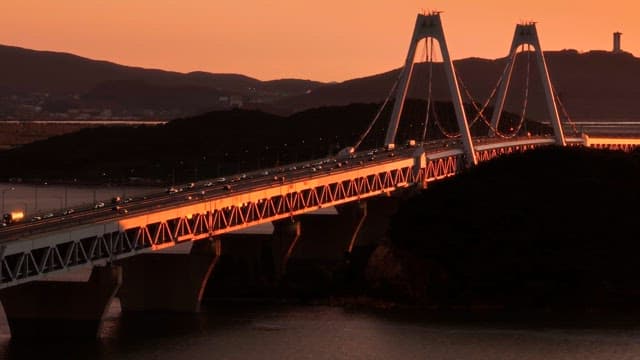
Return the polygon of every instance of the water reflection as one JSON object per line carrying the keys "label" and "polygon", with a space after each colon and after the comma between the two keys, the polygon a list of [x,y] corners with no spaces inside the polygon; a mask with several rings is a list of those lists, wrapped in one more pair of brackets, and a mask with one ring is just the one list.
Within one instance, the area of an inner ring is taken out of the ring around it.
{"label": "water reflection", "polygon": [[640,354],[640,323],[630,318],[621,317],[608,323],[597,316],[568,325],[562,321],[556,323],[552,318],[540,320],[537,316],[522,317],[464,316],[457,318],[434,316],[414,311],[375,312],[320,306],[268,305],[227,305],[208,302],[199,314],[157,313],[120,314],[117,304],[108,311],[99,339],[91,341],[55,340],[36,344],[32,341],[13,341],[5,334],[0,341],[0,353],[4,358],[19,359],[40,357],[74,359],[309,359],[578,359],[604,359],[637,358]]}

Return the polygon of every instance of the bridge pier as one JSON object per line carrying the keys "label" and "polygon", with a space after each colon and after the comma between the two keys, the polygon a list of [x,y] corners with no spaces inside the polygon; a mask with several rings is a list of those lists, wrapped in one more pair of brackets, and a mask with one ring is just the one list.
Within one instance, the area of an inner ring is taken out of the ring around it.
{"label": "bridge pier", "polygon": [[200,304],[205,287],[212,271],[220,256],[221,246],[219,239],[193,241],[190,252],[186,254],[164,254],[160,253],[144,254],[129,258],[123,259],[120,263],[123,269],[122,285],[117,295],[120,299],[122,311],[158,311],[197,312],[200,308]]}
{"label": "bridge pier", "polygon": [[390,225],[391,217],[397,212],[401,200],[397,197],[393,196],[378,196],[367,200],[367,215],[365,219],[361,230],[358,234],[356,241],[356,246],[361,247],[373,247],[385,241],[385,238]]}
{"label": "bridge pier", "polygon": [[275,278],[278,282],[284,276],[289,261],[299,241],[301,234],[301,225],[300,221],[286,220],[282,221],[274,222],[274,229],[272,243],[272,252],[275,274]]}
{"label": "bridge pier", "polygon": [[298,294],[304,294],[325,293],[329,289],[345,283],[338,278],[346,275],[349,268],[349,260],[351,252],[356,246],[359,233],[367,215],[367,202],[355,202],[336,206],[337,214],[305,214],[297,218],[300,222],[300,236],[297,243],[291,245],[283,262],[283,277],[285,281],[285,285],[295,289]]}
{"label": "bridge pier", "polygon": [[332,261],[343,260],[346,253],[350,253],[356,245],[358,235],[367,216],[367,203],[363,201],[361,202],[354,202],[336,206],[337,214],[333,215],[329,214],[305,214],[298,217],[300,224],[300,238],[294,248],[290,249],[290,257],[297,259],[319,259]]}
{"label": "bridge pier", "polygon": [[11,332],[12,338],[31,338],[35,337],[46,338],[95,338],[98,334],[103,316],[122,282],[122,270],[119,266],[93,267],[89,280],[85,282],[69,281],[34,281],[21,285],[4,289],[0,293],[0,299],[4,308]]}
{"label": "bridge pier", "polygon": [[272,229],[265,229],[261,232],[246,233],[242,232],[235,232],[223,234],[219,236],[224,252],[210,281],[206,294],[216,297],[252,296],[259,293],[272,290],[283,276],[287,261],[300,235],[300,222],[289,219],[274,221]]}
{"label": "bridge pier", "polygon": [[273,222],[273,233],[230,233],[219,236],[224,251],[206,294],[217,297],[251,296],[266,291],[272,291],[281,284],[287,288],[290,284],[296,289],[319,285],[326,285],[331,282],[313,280],[320,276],[327,281],[323,274],[329,274],[345,264],[345,254],[350,252],[357,246],[357,238],[367,213],[367,206],[365,202],[341,205],[337,207],[337,214],[316,214],[299,216],[294,220],[289,218]]}

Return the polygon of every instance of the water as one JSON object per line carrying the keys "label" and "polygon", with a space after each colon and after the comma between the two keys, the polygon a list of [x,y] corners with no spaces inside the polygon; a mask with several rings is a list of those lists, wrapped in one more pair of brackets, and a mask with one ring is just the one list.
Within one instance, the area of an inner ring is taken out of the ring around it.
{"label": "water", "polygon": [[[640,359],[640,316],[621,316],[612,321],[587,319],[580,315],[561,319],[540,320],[534,315],[526,316],[523,320],[458,317],[454,320],[443,320],[415,312],[356,311],[338,307],[316,306],[240,304],[233,306],[210,302],[204,302],[202,312],[195,314],[174,314],[152,313],[132,315],[121,313],[117,298],[105,315],[102,328],[96,340],[12,341],[6,319],[0,310],[0,359],[50,358],[83,359],[323,359],[516,359],[524,360],[549,359]],[[38,187],[38,211],[63,206],[65,190],[68,206],[91,202],[94,196],[103,200],[118,195],[132,196],[157,190],[152,188],[97,188],[42,185]],[[12,208],[21,206],[35,210],[35,186],[0,184],[0,190],[12,187],[17,189],[5,192],[5,206]]]}
{"label": "water", "polygon": [[32,215],[58,211],[66,208],[70,208],[88,204],[93,204],[97,201],[103,201],[107,204],[113,196],[121,196],[124,198],[128,196],[136,196],[152,192],[159,192],[163,189],[150,187],[90,186],[72,186],[40,184],[36,186],[27,184],[9,183],[0,183],[0,193],[2,204],[2,213],[12,211],[20,210],[25,212],[27,219]]}
{"label": "water", "polygon": [[640,132],[640,121],[634,120],[625,120],[621,121],[577,121],[572,124],[564,123],[563,128],[565,132],[565,136],[569,135],[573,135],[574,129],[579,133],[585,132],[584,133],[594,136],[601,135],[632,136],[637,136]]}
{"label": "water", "polygon": [[357,359],[578,359],[640,359],[640,328],[624,326],[610,328],[561,326],[535,326],[516,324],[487,323],[475,321],[434,321],[424,317],[407,314],[392,314],[368,311],[357,311],[325,306],[261,305],[236,306],[209,304],[200,314],[161,314],[121,315],[116,303],[106,316],[100,338],[94,341],[54,341],[35,344],[31,341],[19,342],[10,340],[6,321],[0,324],[0,356],[7,359],[37,358],[41,357],[73,359]]}

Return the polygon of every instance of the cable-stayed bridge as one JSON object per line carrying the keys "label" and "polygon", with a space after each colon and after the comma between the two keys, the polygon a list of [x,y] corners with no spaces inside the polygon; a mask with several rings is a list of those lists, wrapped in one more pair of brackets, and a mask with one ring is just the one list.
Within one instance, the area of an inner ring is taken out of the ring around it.
{"label": "cable-stayed bridge", "polygon": [[[223,248],[219,239],[227,234],[265,223],[275,224],[274,235],[282,244],[277,252],[279,271],[283,271],[303,232],[297,220],[300,216],[325,208],[338,207],[338,214],[347,214],[351,220],[344,251],[351,251],[357,244],[358,235],[368,214],[366,204],[368,200],[428,187],[430,183],[453,176],[467,168],[502,155],[550,145],[595,147],[628,151],[640,145],[640,134],[614,132],[591,134],[579,131],[557,97],[551,81],[534,22],[517,25],[509,52],[509,60],[487,101],[477,102],[453,67],[439,13],[418,14],[403,70],[378,112],[356,143],[336,155],[309,161],[189,184],[180,188],[139,197],[113,207],[85,208],[35,221],[18,222],[0,229],[0,289],[0,295],[15,333],[30,333],[21,324],[24,319],[93,319],[99,322],[101,311],[117,292],[125,309],[163,308],[149,303],[163,303],[158,292],[169,291],[182,299],[168,301],[166,309],[197,309],[204,286]],[[416,50],[424,41],[427,66],[433,63],[435,43],[439,48],[456,117],[457,131],[449,130],[435,112],[431,91],[432,69],[427,80],[427,109],[422,132],[418,138],[398,141],[397,132],[416,56]],[[550,132],[534,135],[525,129],[530,71],[537,71],[544,91]],[[524,96],[517,122],[505,126],[500,122],[519,48],[523,49],[527,62]],[[384,143],[373,149],[359,149],[361,144],[393,98],[393,108]],[[53,286],[46,280],[52,275],[83,267],[95,267],[90,280],[82,285]],[[164,262],[150,255],[185,244],[193,245],[185,260]],[[91,309],[72,310],[59,299],[86,292],[92,294],[86,302]],[[489,130],[485,137],[472,137],[470,129],[482,123]],[[428,137],[429,124],[438,128],[443,138],[434,140]],[[476,112],[472,117],[465,112],[463,94]],[[25,298],[57,298],[46,305]],[[490,118],[484,113],[492,102],[494,110]]]}

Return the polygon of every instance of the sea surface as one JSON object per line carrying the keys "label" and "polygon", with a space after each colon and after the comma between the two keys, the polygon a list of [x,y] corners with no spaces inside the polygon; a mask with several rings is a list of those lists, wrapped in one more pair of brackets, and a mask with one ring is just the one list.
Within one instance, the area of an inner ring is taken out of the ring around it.
{"label": "sea surface", "polygon": [[13,211],[23,211],[27,220],[33,216],[51,212],[56,213],[65,209],[83,206],[90,206],[102,200],[107,205],[112,197],[119,196],[123,198],[139,196],[155,192],[163,192],[162,188],[130,186],[86,186],[58,185],[43,183],[37,185],[18,183],[0,183],[0,201],[2,201],[2,213]]}
{"label": "sea surface", "polygon": [[0,358],[11,359],[188,359],[419,359],[545,359],[581,359],[640,359],[640,328],[635,321],[624,317],[612,322],[597,322],[576,318],[562,321],[546,320],[542,322],[530,318],[525,321],[478,319],[435,320],[421,313],[388,311],[356,310],[328,306],[275,304],[263,305],[240,303],[235,305],[206,303],[199,314],[177,314],[155,313],[132,315],[121,314],[117,301],[107,312],[98,340],[71,340],[11,341],[6,320],[0,320]]}

